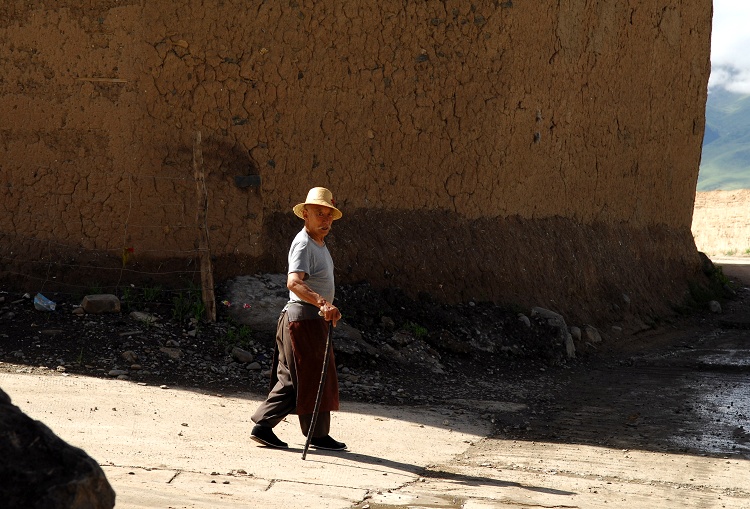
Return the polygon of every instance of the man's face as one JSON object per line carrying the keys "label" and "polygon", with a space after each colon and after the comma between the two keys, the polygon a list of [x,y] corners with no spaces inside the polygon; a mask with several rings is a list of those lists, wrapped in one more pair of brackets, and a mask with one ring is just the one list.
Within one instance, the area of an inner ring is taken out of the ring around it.
{"label": "man's face", "polygon": [[312,205],[306,205],[303,211],[303,216],[305,220],[305,226],[308,232],[315,238],[321,239],[329,233],[333,222],[333,209],[323,206],[310,204]]}

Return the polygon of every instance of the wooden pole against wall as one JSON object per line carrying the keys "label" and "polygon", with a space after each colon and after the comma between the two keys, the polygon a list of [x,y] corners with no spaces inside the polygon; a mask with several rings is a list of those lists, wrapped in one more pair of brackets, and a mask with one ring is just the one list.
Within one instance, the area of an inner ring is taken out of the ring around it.
{"label": "wooden pole against wall", "polygon": [[208,199],[205,181],[201,143],[201,134],[199,130],[195,135],[193,151],[193,163],[198,202],[197,213],[197,221],[199,233],[199,254],[201,273],[202,299],[205,307],[207,321],[216,322],[216,308],[214,288],[207,222],[207,215]]}

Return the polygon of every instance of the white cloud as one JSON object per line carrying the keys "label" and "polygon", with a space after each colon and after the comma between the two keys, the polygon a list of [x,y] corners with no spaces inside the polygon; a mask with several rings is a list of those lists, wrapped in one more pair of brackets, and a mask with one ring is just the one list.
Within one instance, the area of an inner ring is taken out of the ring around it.
{"label": "white cloud", "polygon": [[712,70],[709,82],[709,87],[719,86],[735,92],[750,93],[750,19],[750,0],[713,0],[714,7],[711,48],[711,62]]}

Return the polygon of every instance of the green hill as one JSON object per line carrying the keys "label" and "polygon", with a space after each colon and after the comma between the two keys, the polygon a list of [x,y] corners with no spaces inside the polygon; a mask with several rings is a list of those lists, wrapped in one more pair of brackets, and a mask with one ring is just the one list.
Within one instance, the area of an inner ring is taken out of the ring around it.
{"label": "green hill", "polygon": [[721,88],[714,88],[709,92],[706,110],[706,127],[703,144],[702,158],[697,187],[697,191],[750,189],[750,94],[740,94],[729,92]]}

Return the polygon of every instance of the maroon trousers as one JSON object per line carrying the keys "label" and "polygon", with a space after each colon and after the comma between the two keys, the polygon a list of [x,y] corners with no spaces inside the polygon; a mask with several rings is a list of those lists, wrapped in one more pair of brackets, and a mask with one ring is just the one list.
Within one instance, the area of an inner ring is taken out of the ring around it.
{"label": "maroon trousers", "polygon": [[[297,413],[303,434],[307,436],[312,418],[324,357],[329,324],[317,315],[317,309],[303,304],[290,304],[281,314],[277,324],[276,345],[274,356],[274,364],[271,375],[271,389],[266,399],[251,416],[254,423],[273,428],[289,414]],[[329,434],[330,426],[330,412],[339,409],[338,382],[333,352],[331,352],[322,395],[319,414],[313,434],[314,437],[323,437]]]}

